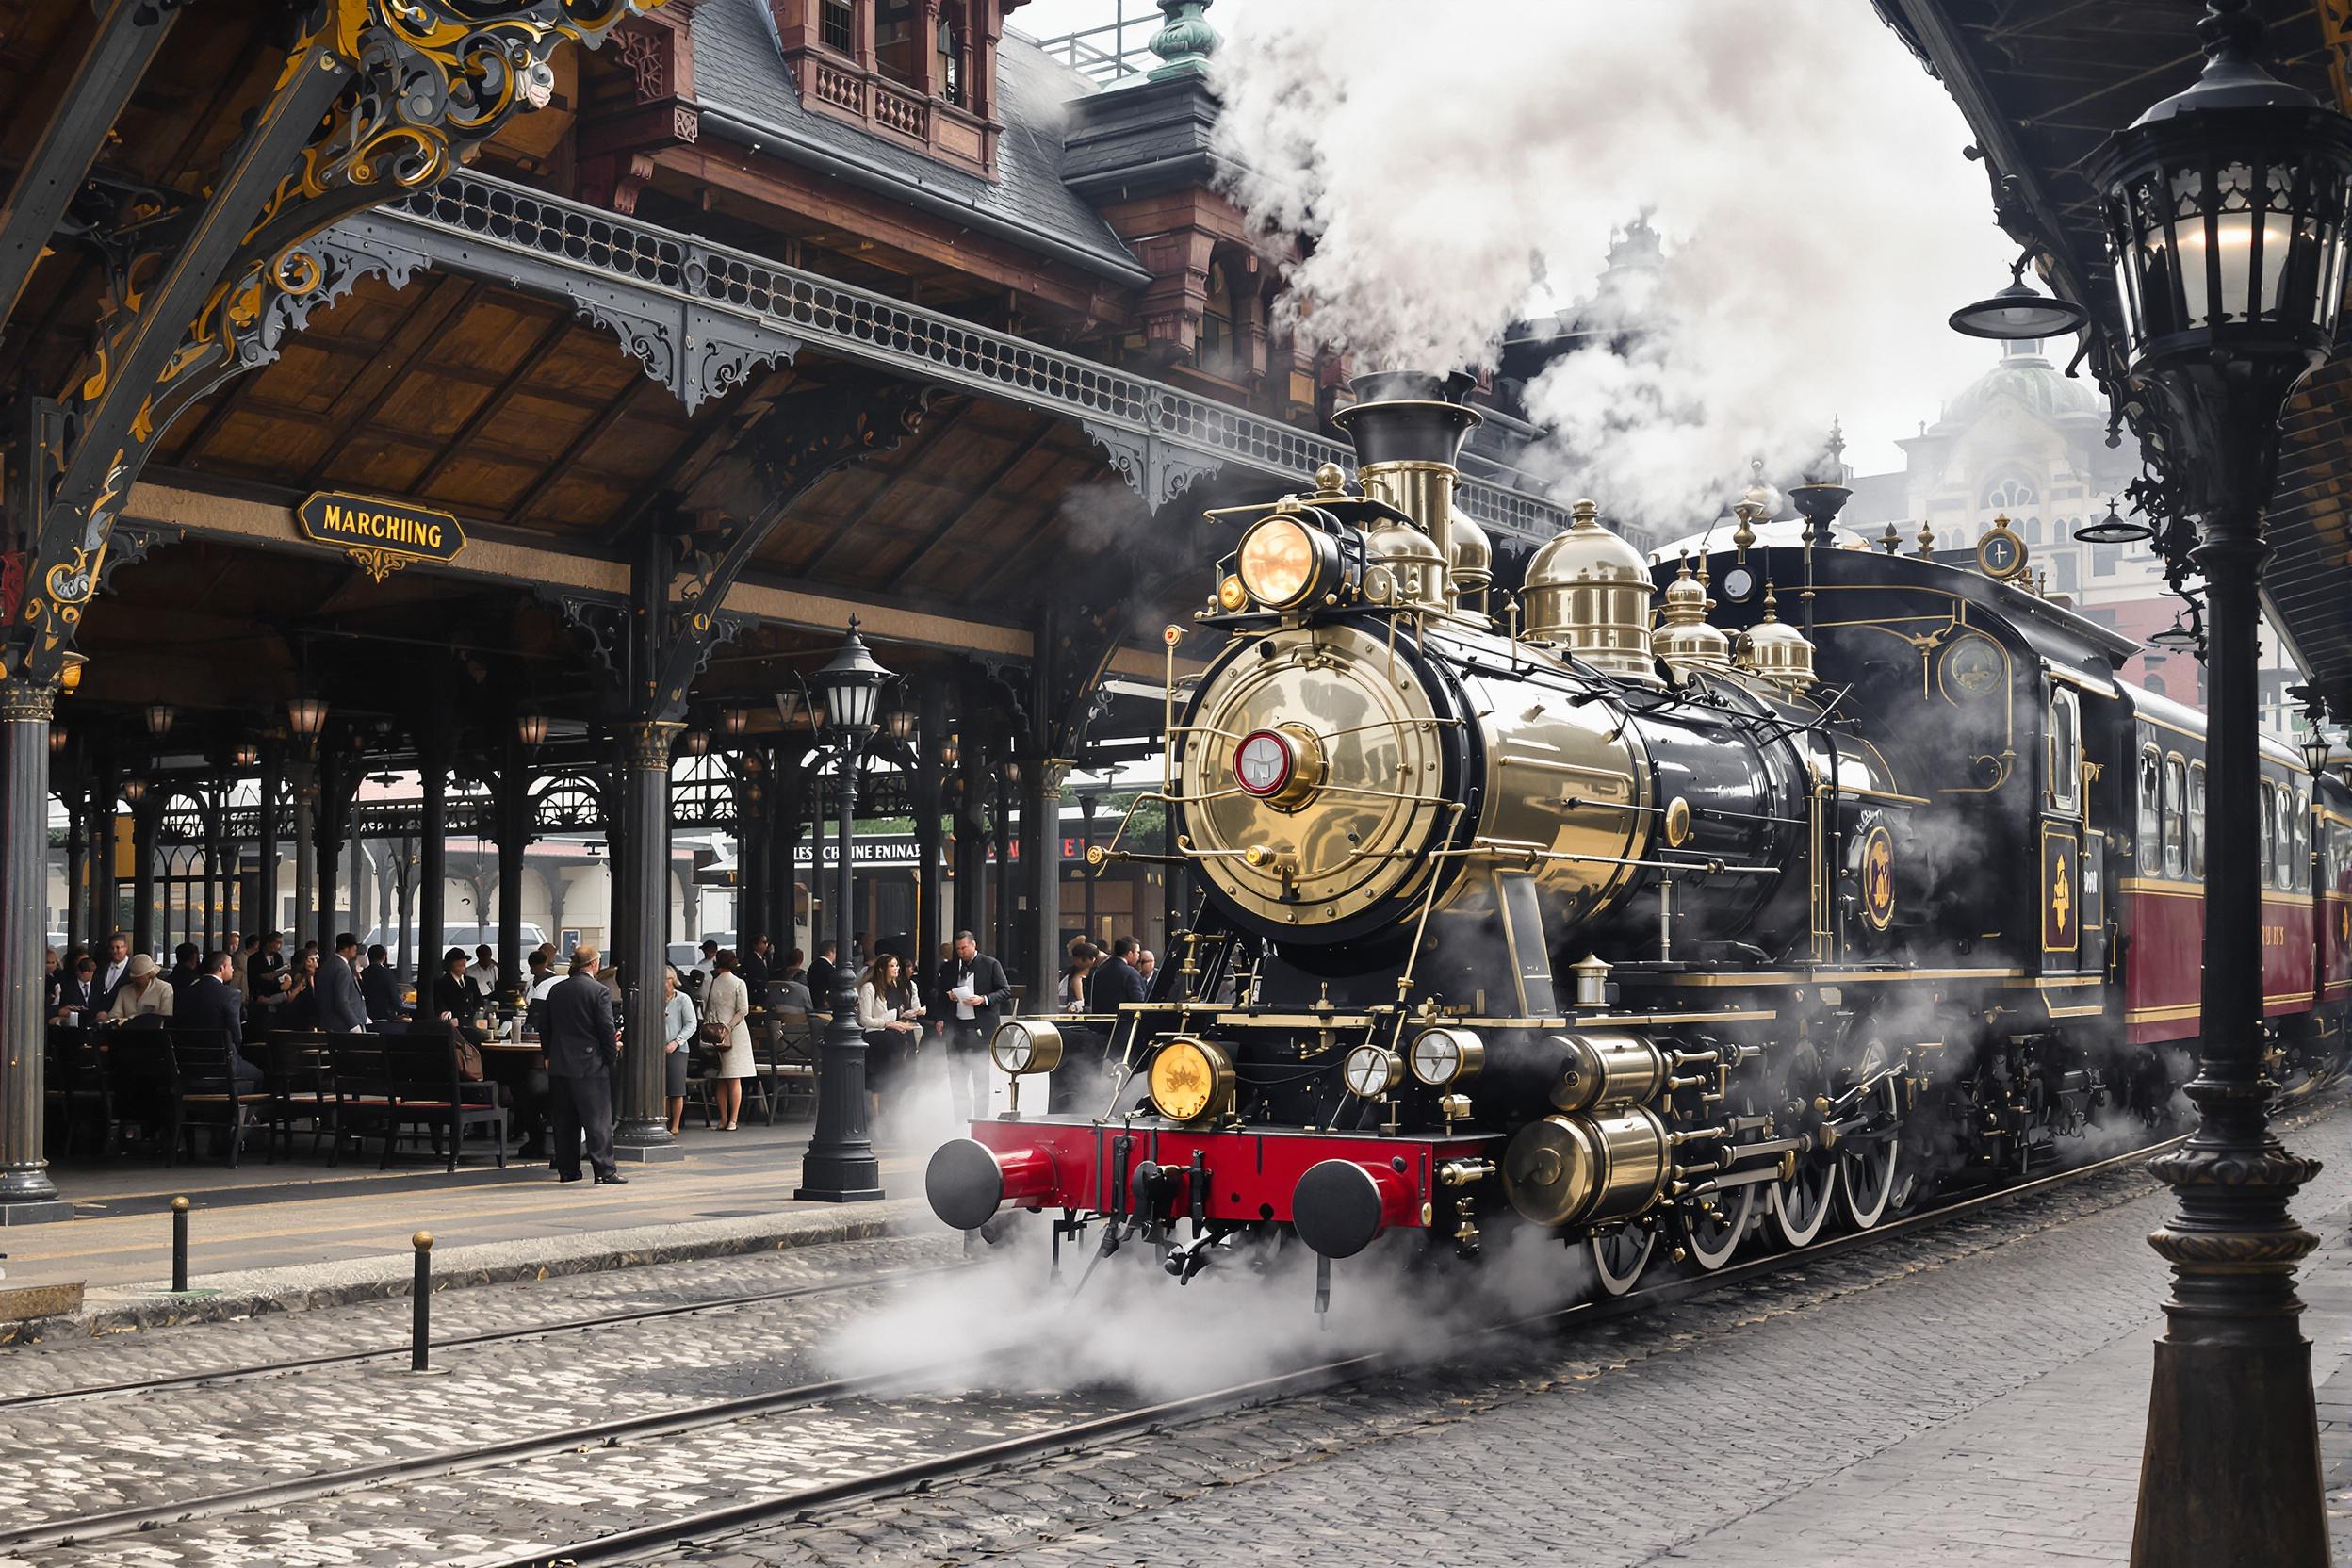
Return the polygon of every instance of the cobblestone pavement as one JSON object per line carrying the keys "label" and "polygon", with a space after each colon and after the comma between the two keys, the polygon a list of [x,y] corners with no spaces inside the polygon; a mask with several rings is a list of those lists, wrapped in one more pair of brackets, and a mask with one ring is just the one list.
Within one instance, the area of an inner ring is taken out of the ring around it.
{"label": "cobblestone pavement", "polygon": [[[2134,1169],[1564,1337],[1128,1438],[669,1553],[654,1560],[709,1568],[840,1561],[1228,1562],[1242,1555],[1305,1562],[1534,1556],[1595,1564],[2122,1560],[2162,1268],[2143,1241],[2162,1196]],[[384,1363],[0,1412],[0,1444],[43,1461],[0,1477],[0,1536],[35,1523],[417,1455],[802,1382],[839,1370],[809,1352],[838,1327],[882,1309],[888,1292],[849,1292],[445,1353],[430,1379]],[[1076,1390],[1009,1387],[856,1396],[693,1429],[0,1557],[0,1567],[486,1563],[738,1500],[770,1498],[1130,1406],[1135,1395],[1087,1385],[1076,1315],[1007,1315],[1003,1298],[956,1274],[901,1288],[1037,1342]],[[828,1247],[455,1295],[436,1314],[448,1334],[955,1258],[952,1237]],[[123,1349],[175,1371],[400,1339],[400,1302],[0,1353],[0,1393],[28,1369],[56,1386],[130,1376]],[[2337,1247],[2314,1265],[2312,1330],[2322,1381],[2345,1362],[2352,1294],[2333,1285],[2352,1253]],[[1217,1346],[1135,1320],[1135,1353],[1234,1366],[1256,1324]],[[2331,1164],[2305,1203],[2341,1241],[2352,1170]],[[2295,1137],[2312,1149],[2350,1119],[2327,1106]],[[911,1358],[945,1351],[945,1335],[905,1348]]]}

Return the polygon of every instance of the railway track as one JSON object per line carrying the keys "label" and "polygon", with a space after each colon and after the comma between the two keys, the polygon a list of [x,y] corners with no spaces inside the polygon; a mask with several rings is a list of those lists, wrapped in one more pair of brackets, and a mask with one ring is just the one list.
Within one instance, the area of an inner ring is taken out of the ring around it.
{"label": "railway track", "polygon": [[[435,1338],[431,1346],[435,1352],[539,1338],[558,1334],[836,1294],[909,1281],[972,1266],[959,1262],[926,1267],[890,1270],[858,1277],[564,1319],[550,1323]],[[0,1396],[0,1412],[175,1388],[289,1374],[324,1367],[394,1361],[409,1356],[411,1348],[404,1343],[384,1348],[323,1353],[214,1369],[199,1369],[155,1377]]]}
{"label": "railway track", "polygon": [[[740,1423],[747,1432],[796,1412],[824,1411],[828,1418],[849,1419],[863,1404],[918,1429],[927,1420],[907,1413],[935,1393],[922,1388],[988,1361],[972,1355],[884,1375],[833,1379],[666,1412],[588,1424],[150,1505],[131,1507],[0,1531],[0,1554],[76,1545],[360,1491]],[[1347,1355],[1178,1398],[1083,1410],[1071,1419],[975,1443],[956,1434],[911,1459],[824,1478],[807,1485],[498,1559],[468,1557],[475,1568],[540,1568],[620,1562],[644,1553],[748,1527],[796,1520],[808,1513],[1111,1438],[1336,1387],[1403,1365],[1392,1351]],[[2004,1188],[1979,1193],[1789,1252],[1765,1254],[1711,1271],[1653,1281],[1627,1293],[1489,1325],[1471,1338],[1571,1331],[1968,1218],[2136,1164],[2184,1140],[2184,1135]],[[449,1343],[482,1343],[869,1286],[881,1282],[869,1278],[506,1331]],[[286,1369],[401,1353],[366,1352],[281,1364]],[[197,1381],[254,1372],[198,1373],[166,1382]],[[904,1280],[962,1266],[946,1265],[889,1276]]]}

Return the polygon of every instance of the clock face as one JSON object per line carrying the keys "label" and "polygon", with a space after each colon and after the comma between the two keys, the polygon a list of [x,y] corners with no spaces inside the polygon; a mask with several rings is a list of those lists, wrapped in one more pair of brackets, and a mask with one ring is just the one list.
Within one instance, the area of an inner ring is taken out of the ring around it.
{"label": "clock face", "polygon": [[2014,576],[2025,565],[2026,552],[2022,540],[2013,533],[1997,530],[1984,536],[1978,547],[1978,557],[1981,567],[1989,575],[2001,578]]}
{"label": "clock face", "polygon": [[1288,780],[1293,765],[1289,744],[1274,732],[1260,730],[1247,736],[1236,751],[1234,764],[1236,779],[1243,790],[1255,796],[1272,795]]}
{"label": "clock face", "polygon": [[1946,652],[1941,666],[1942,684],[1948,698],[1958,703],[1972,702],[1997,690],[2005,676],[2005,663],[1999,648],[1987,638],[1969,634],[1952,645]]}
{"label": "clock face", "polygon": [[1743,601],[1755,592],[1756,580],[1754,573],[1744,566],[1734,566],[1725,573],[1722,580],[1723,592],[1727,600]]}

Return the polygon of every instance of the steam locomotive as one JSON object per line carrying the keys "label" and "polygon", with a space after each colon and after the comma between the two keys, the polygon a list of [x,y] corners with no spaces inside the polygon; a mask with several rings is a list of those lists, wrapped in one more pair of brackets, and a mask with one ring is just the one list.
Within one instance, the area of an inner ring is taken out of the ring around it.
{"label": "steam locomotive", "polygon": [[[1478,418],[1462,379],[1390,373],[1364,378],[1339,421],[1358,449],[1360,494],[1327,466],[1313,492],[1252,509],[1196,625],[1222,641],[1196,679],[1178,681],[1172,627],[1166,802],[1202,905],[1148,998],[1099,1025],[1100,1059],[1074,1019],[1007,1020],[989,1049],[1015,1084],[1059,1071],[1069,1110],[982,1119],[934,1155],[926,1178],[934,1211],[968,1231],[1012,1208],[1053,1212],[1057,1245],[1100,1224],[1105,1250],[1140,1238],[1181,1277],[1250,1237],[1305,1244],[1321,1270],[1375,1244],[1478,1252],[1496,1225],[1538,1227],[1588,1252],[1602,1287],[1622,1293],[1663,1255],[1712,1270],[1752,1238],[1798,1249],[1833,1224],[1866,1230],[1941,1186],[2008,1182],[2057,1162],[2094,1126],[2164,1120],[2198,1030],[2205,762],[2202,715],[2116,678],[2136,645],[2034,590],[2018,536],[1998,522],[1967,564],[1832,540],[1838,486],[1796,486],[1802,542],[1764,543],[1772,498],[1751,490],[1725,539],[1655,568],[1580,500],[1509,598],[1494,591],[1490,542],[1451,502],[1461,446]],[[2352,791],[2269,742],[2262,758],[2265,1014],[2275,1079],[2333,1070],[2352,993]]]}

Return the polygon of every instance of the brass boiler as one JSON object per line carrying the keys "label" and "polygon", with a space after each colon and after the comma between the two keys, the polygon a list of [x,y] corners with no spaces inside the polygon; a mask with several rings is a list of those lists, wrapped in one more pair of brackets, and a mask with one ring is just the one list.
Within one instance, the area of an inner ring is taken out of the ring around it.
{"label": "brass boiler", "polygon": [[[1246,923],[1284,942],[1343,942],[1485,894],[1484,874],[1501,865],[1532,876],[1550,918],[1577,923],[1624,889],[1657,831],[1642,737],[1611,703],[1594,700],[1596,682],[1544,650],[1522,646],[1463,620],[1414,627],[1363,613],[1278,628],[1235,643],[1206,676],[1175,740],[1183,838],[1206,883]],[[1237,783],[1236,752],[1251,735],[1284,736],[1298,772],[1278,794],[1255,796]]]}

